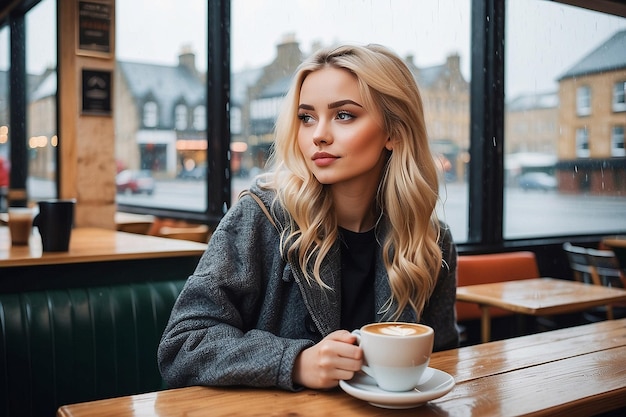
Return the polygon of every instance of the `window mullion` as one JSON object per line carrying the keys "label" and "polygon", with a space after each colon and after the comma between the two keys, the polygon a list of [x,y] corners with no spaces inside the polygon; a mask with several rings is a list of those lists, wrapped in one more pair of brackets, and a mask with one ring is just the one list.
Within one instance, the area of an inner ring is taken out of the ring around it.
{"label": "window mullion", "polygon": [[470,135],[469,210],[468,239],[469,243],[480,243],[486,245],[497,245],[503,242],[503,199],[504,107],[504,40],[505,2],[494,0],[474,0],[472,4],[472,26],[471,103],[470,116],[471,124]]}

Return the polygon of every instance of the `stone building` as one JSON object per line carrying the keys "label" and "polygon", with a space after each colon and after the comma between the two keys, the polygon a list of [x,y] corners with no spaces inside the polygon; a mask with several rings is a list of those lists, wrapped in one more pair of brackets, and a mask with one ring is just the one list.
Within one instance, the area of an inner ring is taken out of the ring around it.
{"label": "stone building", "polygon": [[441,161],[441,168],[447,180],[462,179],[465,175],[469,151],[469,127],[470,109],[469,82],[463,78],[460,67],[460,57],[457,53],[448,56],[445,63],[435,66],[419,68],[415,65],[413,56],[406,56],[405,61],[412,72],[420,89],[424,107],[425,119],[432,150]]}
{"label": "stone building", "polygon": [[620,195],[626,195],[626,155],[624,146],[626,122],[626,30],[619,32],[601,44],[569,69],[559,79],[559,125],[561,130],[558,142],[558,154],[557,173],[559,181],[559,187],[562,192]]}
{"label": "stone building", "polygon": [[[454,179],[462,170],[465,163],[461,161],[469,146],[469,83],[463,78],[460,68],[460,57],[456,54],[447,58],[445,64],[420,69],[414,64],[412,56],[407,57],[406,61],[420,88],[425,110],[426,123],[434,152],[450,162],[447,174]],[[241,139],[247,143],[251,160],[250,165],[257,168],[262,168],[265,158],[273,140],[273,128],[282,100],[288,89],[293,75],[298,65],[302,62],[303,56],[298,43],[292,35],[287,35],[277,47],[275,59],[258,73],[256,81],[250,77],[245,100],[240,94],[242,105],[242,132]],[[238,83],[239,74],[235,74],[233,83]],[[456,161],[460,161],[461,169],[457,168]],[[313,45],[313,50],[319,49],[319,45]]]}
{"label": "stone building", "polygon": [[206,91],[204,75],[198,72],[195,65],[195,55],[187,49],[183,49],[177,66],[170,66],[141,63],[117,61],[114,86],[114,105],[116,157],[119,169],[125,168],[151,170],[155,176],[172,178],[184,171],[203,165],[206,160]]}
{"label": "stone building", "polygon": [[558,138],[558,123],[559,105],[557,92],[545,92],[547,93],[522,94],[509,101],[506,106],[505,123],[506,153],[531,153],[556,154],[556,150]]}

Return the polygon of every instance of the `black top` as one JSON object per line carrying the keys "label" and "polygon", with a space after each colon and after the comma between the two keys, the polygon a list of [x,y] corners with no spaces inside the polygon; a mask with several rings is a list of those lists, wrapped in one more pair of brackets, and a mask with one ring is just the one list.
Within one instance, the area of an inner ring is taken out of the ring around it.
{"label": "black top", "polygon": [[341,328],[351,331],[359,328],[365,324],[373,322],[375,318],[374,277],[374,271],[377,243],[374,229],[359,234],[339,227],[340,237],[342,241],[341,254]]}

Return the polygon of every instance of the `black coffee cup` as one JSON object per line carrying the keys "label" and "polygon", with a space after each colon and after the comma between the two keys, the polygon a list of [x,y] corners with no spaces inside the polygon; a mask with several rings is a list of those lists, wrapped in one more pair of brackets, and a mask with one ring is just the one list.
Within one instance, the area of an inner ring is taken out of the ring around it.
{"label": "black coffee cup", "polygon": [[73,225],[75,200],[70,199],[68,200],[48,200],[38,202],[39,208],[39,213],[35,218],[33,222],[34,226],[38,227],[42,242],[42,247],[44,252],[51,252],[68,251],[71,233]]}

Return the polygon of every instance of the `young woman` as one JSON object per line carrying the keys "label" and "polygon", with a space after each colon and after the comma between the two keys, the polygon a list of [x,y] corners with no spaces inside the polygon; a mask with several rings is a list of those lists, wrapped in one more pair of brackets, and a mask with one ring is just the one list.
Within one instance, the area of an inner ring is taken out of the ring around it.
{"label": "young woman", "polygon": [[435,351],[458,346],[458,335],[455,322],[456,251],[448,228],[437,219],[435,208],[438,197],[438,175],[428,143],[420,94],[412,74],[398,56],[382,46],[368,45],[321,50],[300,66],[277,122],[275,144],[268,171],[226,214],[213,234],[206,251],[175,304],[157,354],[162,376],[171,386],[202,385],[274,386],[286,389],[335,387],[339,380],[349,380],[362,366],[362,352],[350,331],[369,322],[391,320],[426,323],[435,329]]}

